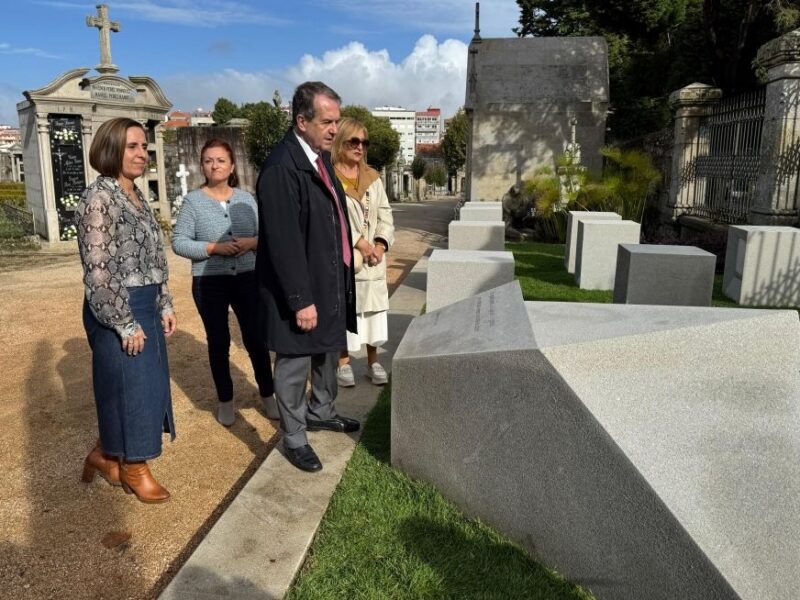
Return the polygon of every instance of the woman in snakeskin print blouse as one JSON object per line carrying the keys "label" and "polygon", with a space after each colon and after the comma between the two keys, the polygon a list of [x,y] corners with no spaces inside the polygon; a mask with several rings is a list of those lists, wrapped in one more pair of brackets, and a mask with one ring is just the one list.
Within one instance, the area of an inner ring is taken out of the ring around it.
{"label": "woman in snakeskin print blouse", "polygon": [[161,455],[162,431],[175,436],[165,339],[177,329],[171,296],[167,286],[168,272],[160,226],[134,180],[142,175],[148,162],[146,133],[139,122],[125,118],[116,118],[103,123],[97,130],[90,149],[90,165],[101,174],[85,191],[76,209],[77,234],[84,275],[85,294],[83,321],[92,353],[93,383],[100,439],[85,460],[83,480],[89,483],[97,472],[112,485],[119,485],[143,502],[155,503],[169,500],[169,492],[154,479],[146,461]]}

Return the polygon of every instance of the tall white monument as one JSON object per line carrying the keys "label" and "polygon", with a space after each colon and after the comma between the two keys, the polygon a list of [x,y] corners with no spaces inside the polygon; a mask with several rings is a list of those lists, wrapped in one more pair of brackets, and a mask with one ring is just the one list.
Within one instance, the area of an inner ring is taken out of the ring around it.
{"label": "tall white monument", "polygon": [[101,60],[96,70],[100,75],[88,76],[90,69],[85,67],[67,71],[42,88],[23,92],[25,100],[17,104],[23,147],[27,204],[33,215],[36,232],[50,242],[74,239],[73,213],[78,199],[88,183],[98,176],[89,164],[89,150],[94,134],[102,123],[114,117],[128,117],[140,122],[145,127],[150,145],[150,162],[157,166],[154,171],[149,169],[136,183],[157,212],[168,218],[170,212],[164,169],[162,132],[159,126],[172,106],[154,79],[142,76],[120,77],[111,58],[110,33],[120,31],[120,23],[109,20],[107,5],[97,5],[98,15],[87,17],[85,25],[99,29]]}

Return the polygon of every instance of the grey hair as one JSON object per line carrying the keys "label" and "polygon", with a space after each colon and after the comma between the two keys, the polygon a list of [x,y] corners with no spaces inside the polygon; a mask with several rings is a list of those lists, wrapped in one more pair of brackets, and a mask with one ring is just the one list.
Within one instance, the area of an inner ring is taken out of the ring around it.
{"label": "grey hair", "polygon": [[302,115],[306,120],[311,121],[315,117],[314,106],[314,100],[317,95],[323,95],[340,104],[341,104],[341,97],[331,88],[322,82],[315,81],[300,84],[295,91],[292,100],[292,124],[296,124],[298,115]]}

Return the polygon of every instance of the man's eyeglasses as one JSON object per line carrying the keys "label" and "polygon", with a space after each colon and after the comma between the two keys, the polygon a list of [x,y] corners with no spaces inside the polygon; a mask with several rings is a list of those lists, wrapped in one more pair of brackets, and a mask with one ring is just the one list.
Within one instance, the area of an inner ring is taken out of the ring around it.
{"label": "man's eyeglasses", "polygon": [[365,150],[369,147],[370,143],[368,139],[361,139],[357,137],[353,137],[346,141],[352,147],[362,146]]}

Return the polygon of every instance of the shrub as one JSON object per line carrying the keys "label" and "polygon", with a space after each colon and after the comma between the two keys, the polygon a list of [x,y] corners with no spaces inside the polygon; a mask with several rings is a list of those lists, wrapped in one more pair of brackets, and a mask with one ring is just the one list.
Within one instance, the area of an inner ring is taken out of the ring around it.
{"label": "shrub", "polygon": [[0,185],[0,202],[10,204],[21,208],[25,207],[26,196],[24,183],[1,182]]}

